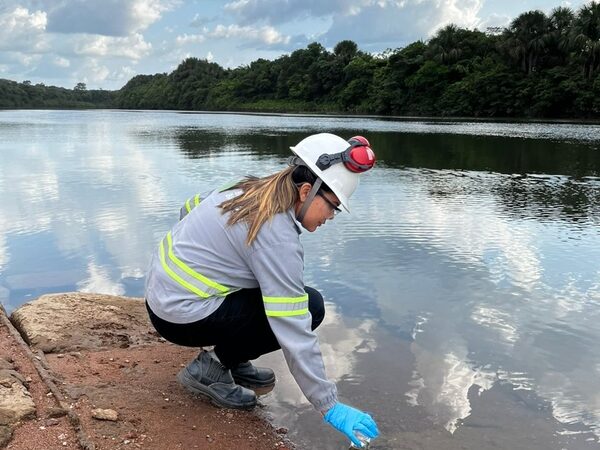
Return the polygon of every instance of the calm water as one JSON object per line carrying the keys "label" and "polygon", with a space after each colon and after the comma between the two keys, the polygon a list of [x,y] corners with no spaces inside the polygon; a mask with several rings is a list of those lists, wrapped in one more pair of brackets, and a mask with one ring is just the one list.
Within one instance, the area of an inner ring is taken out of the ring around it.
{"label": "calm water", "polygon": [[[307,284],[322,290],[327,302],[327,319],[318,332],[329,374],[338,381],[341,399],[373,413],[383,432],[374,449],[592,449],[600,446],[600,127],[595,125],[402,121],[350,118],[186,114],[166,112],[90,111],[0,111],[0,299],[9,311],[42,294],[72,290],[143,296],[144,273],[153,247],[176,220],[184,199],[244,174],[265,175],[284,167],[289,147],[311,132],[330,131],[344,136],[367,135],[380,159],[377,169],[365,175],[353,200],[353,215],[341,215],[314,234],[304,233]],[[304,448],[346,449],[345,439],[320,421],[297,389],[277,353],[260,359],[277,367],[279,382],[274,391],[263,398],[263,411],[277,423],[290,428],[290,437]]]}

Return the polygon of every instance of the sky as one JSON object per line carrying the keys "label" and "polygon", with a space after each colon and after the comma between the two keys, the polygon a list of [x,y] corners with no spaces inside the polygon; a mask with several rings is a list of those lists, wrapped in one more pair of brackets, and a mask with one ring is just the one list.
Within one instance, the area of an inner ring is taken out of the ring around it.
{"label": "sky", "polygon": [[140,74],[169,73],[186,57],[195,57],[215,62],[224,67],[233,68],[248,64],[259,58],[274,59],[317,41],[330,50],[341,40],[352,39],[362,51],[375,52],[402,47],[419,39],[428,40],[437,30],[451,23],[465,28],[485,30],[488,26],[505,26],[522,12],[538,9],[548,13],[555,7],[566,6],[575,11],[590,0],[249,0],[193,0],[0,0],[0,78],[73,88],[79,82],[86,83],[88,89],[118,90],[133,76]]}

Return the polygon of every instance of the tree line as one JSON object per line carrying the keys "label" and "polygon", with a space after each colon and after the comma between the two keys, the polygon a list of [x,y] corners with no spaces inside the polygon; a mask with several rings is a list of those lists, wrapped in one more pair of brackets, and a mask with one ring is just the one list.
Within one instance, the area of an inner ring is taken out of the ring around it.
{"label": "tree line", "polygon": [[87,90],[85,83],[78,83],[73,89],[69,89],[53,86],[47,86],[42,83],[34,84],[27,80],[21,83],[9,80],[0,79],[0,108],[111,108],[115,106],[116,99],[118,91]]}
{"label": "tree line", "polygon": [[373,54],[361,51],[353,40],[340,41],[331,52],[316,42],[274,60],[259,59],[246,66],[229,69],[203,59],[187,58],[171,73],[135,76],[119,91],[98,97],[101,103],[110,98],[113,107],[140,109],[271,111],[427,116],[600,118],[600,3],[593,1],[575,11],[566,7],[555,8],[548,15],[538,10],[522,13],[505,28],[491,28],[483,32],[450,25],[440,29],[429,41],[418,41],[404,47]]}

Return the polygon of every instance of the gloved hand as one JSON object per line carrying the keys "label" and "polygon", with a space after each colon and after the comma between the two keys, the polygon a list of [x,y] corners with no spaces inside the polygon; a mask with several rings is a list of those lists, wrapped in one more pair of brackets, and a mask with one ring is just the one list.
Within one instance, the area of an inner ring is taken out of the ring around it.
{"label": "gloved hand", "polygon": [[343,433],[356,445],[361,449],[362,445],[355,435],[355,431],[359,432],[371,439],[375,438],[379,435],[379,431],[375,422],[370,415],[352,407],[338,402],[325,414],[324,421],[331,425],[339,431]]}

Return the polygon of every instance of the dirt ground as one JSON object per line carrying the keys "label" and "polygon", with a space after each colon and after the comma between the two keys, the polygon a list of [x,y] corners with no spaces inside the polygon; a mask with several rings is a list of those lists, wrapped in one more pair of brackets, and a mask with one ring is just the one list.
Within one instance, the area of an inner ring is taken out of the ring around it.
{"label": "dirt ground", "polygon": [[28,449],[34,450],[46,449],[50,450],[67,448],[72,449],[79,448],[77,436],[65,411],[60,408],[58,403],[54,397],[40,377],[32,362],[23,349],[11,336],[6,326],[0,323],[0,357],[11,362],[16,370],[26,379],[28,389],[36,405],[36,417],[21,423],[14,431],[12,439],[7,445],[6,449]]}
{"label": "dirt ground", "polygon": [[[36,417],[22,422],[15,430],[7,449],[31,450],[76,449],[82,448],[81,443],[97,450],[142,448],[147,449],[290,449],[294,446],[284,438],[287,430],[274,428],[261,417],[261,405],[251,412],[215,408],[206,400],[193,396],[178,385],[175,374],[196,355],[197,350],[181,348],[164,342],[142,346],[104,350],[71,352],[62,354],[36,354],[32,356],[46,367],[54,382],[64,397],[63,406],[67,406],[79,420],[81,431],[78,436],[72,418],[60,406],[23,348],[10,334],[5,325],[0,324],[0,357],[8,359],[27,380],[28,388],[36,405]],[[117,421],[101,420],[91,417],[94,408],[111,409],[118,413]]]}

